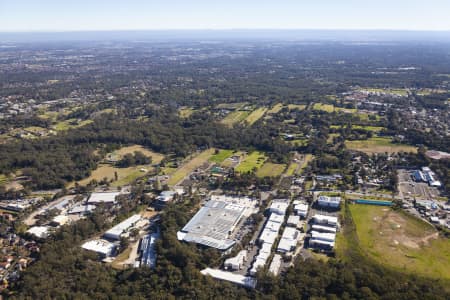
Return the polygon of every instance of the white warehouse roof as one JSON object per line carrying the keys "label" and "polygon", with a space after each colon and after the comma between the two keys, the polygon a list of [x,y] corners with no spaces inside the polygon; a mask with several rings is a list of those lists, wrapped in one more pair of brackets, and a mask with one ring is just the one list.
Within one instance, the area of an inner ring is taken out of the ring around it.
{"label": "white warehouse roof", "polygon": [[105,232],[104,236],[108,238],[110,238],[118,240],[123,233],[131,227],[137,222],[141,219],[141,215],[136,214],[118,224],[106,232]]}
{"label": "white warehouse roof", "polygon": [[92,193],[89,198],[88,201],[89,204],[102,203],[115,203],[116,200],[114,199],[121,193],[117,192],[104,192],[102,193]]}
{"label": "white warehouse roof", "polygon": [[115,248],[114,244],[102,239],[98,239],[96,240],[92,240],[85,243],[81,246],[82,248],[86,250],[93,251],[103,256],[107,257],[111,256],[114,252]]}

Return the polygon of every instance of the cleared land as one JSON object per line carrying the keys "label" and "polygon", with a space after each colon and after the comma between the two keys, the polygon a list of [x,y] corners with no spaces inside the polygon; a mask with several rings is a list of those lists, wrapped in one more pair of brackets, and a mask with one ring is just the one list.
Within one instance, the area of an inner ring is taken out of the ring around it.
{"label": "cleared land", "polygon": [[286,171],[285,175],[288,176],[292,176],[294,175],[296,171],[299,166],[299,164],[294,162],[291,162],[287,170]]}
{"label": "cleared land", "polygon": [[238,172],[244,172],[242,173],[251,172],[254,168],[258,169],[262,166],[267,159],[267,157],[263,153],[256,151],[254,151],[244,158],[243,161],[234,169]]}
{"label": "cleared land", "polygon": [[306,105],[300,104],[301,105],[297,104],[289,104],[288,106],[289,110],[293,110],[295,109],[302,110],[306,109]]}
{"label": "cleared land", "polygon": [[254,124],[257,121],[266,113],[268,109],[265,107],[260,107],[249,114],[248,117],[243,121],[245,122],[250,126]]}
{"label": "cleared land", "polygon": [[400,271],[409,272],[428,277],[450,279],[450,240],[439,237],[438,232],[429,224],[421,220],[402,212],[397,212],[388,208],[366,205],[350,205],[350,211],[356,227],[356,231],[360,246],[363,252],[368,254],[374,260],[382,264]]}
{"label": "cleared land", "polygon": [[283,172],[285,170],[286,166],[285,164],[276,164],[268,162],[261,167],[261,168],[257,170],[256,175],[259,177],[273,177],[280,176]]}
{"label": "cleared land", "polygon": [[417,148],[413,146],[402,144],[396,144],[392,143],[392,139],[385,137],[373,137],[367,140],[346,141],[345,143],[347,148],[350,149],[359,151],[364,152],[369,154],[376,153],[382,153],[389,152],[387,153],[406,152],[417,152]]}
{"label": "cleared land", "polygon": [[313,106],[313,110],[319,110],[331,113],[332,112],[334,111],[334,105],[330,104],[316,103]]}
{"label": "cleared land", "polygon": [[219,150],[219,152],[218,153],[211,156],[209,160],[210,161],[215,163],[220,164],[226,159],[232,156],[234,152],[233,150]]}
{"label": "cleared land", "polygon": [[234,111],[230,113],[225,117],[225,118],[221,120],[221,123],[228,126],[231,126],[237,123],[239,123],[241,122],[249,116],[250,112],[248,111]]}
{"label": "cleared land", "polygon": [[169,186],[174,186],[182,180],[190,173],[208,161],[209,158],[214,154],[215,150],[216,149],[212,148],[204,151],[197,155],[175,171],[171,176],[168,182]]}
{"label": "cleared land", "polygon": [[160,163],[161,161],[164,157],[164,155],[152,151],[140,145],[133,145],[131,146],[123,147],[113,152],[113,153],[119,156],[119,158],[126,154],[132,154],[136,151],[141,151],[144,155],[152,157],[152,163]]}

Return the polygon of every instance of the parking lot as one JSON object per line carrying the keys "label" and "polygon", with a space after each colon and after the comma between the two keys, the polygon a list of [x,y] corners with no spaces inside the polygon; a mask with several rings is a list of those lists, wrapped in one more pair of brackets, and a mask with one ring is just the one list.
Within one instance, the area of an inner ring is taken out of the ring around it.
{"label": "parking lot", "polygon": [[440,193],[438,189],[434,187],[430,187],[427,183],[423,182],[414,182],[412,175],[412,171],[408,170],[398,170],[399,187],[398,185],[400,197],[404,199],[411,199],[413,198],[427,200],[435,199],[439,197]]}

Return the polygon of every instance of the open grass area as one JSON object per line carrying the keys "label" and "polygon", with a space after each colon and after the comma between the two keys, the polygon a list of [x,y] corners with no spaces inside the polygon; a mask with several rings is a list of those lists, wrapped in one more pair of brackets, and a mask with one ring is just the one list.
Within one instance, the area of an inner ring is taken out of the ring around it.
{"label": "open grass area", "polygon": [[58,122],[58,123],[54,125],[55,130],[60,131],[69,130],[69,129],[81,127],[89,124],[93,122],[92,120],[86,120],[78,122],[76,119],[69,119],[67,120]]}
{"label": "open grass area", "polygon": [[259,177],[273,177],[280,176],[283,172],[285,170],[286,166],[285,164],[278,164],[267,162],[261,167],[261,168],[257,170],[256,175]]}
{"label": "open grass area", "polygon": [[[352,125],[352,129],[362,129],[376,133],[378,133],[385,128],[381,126],[375,126],[357,125]],[[335,129],[339,129],[343,126],[339,125],[331,125],[330,128]]]}
{"label": "open grass area", "polygon": [[301,105],[297,104],[289,104],[288,106],[289,110],[293,110],[297,109],[298,110],[302,110],[306,109],[306,105],[300,104]]}
{"label": "open grass area", "polygon": [[241,122],[249,116],[250,112],[248,111],[234,111],[230,113],[225,117],[225,118],[221,120],[221,123],[228,126],[232,126],[233,125]]}
{"label": "open grass area", "polygon": [[254,124],[257,121],[266,113],[268,109],[265,107],[262,107],[258,108],[252,112],[245,118],[244,122],[246,123],[250,126]]}
{"label": "open grass area", "polygon": [[283,107],[283,104],[282,103],[278,103],[275,105],[269,110],[268,111],[267,113],[270,114],[275,114],[279,112]]}
{"label": "open grass area", "polygon": [[220,164],[226,159],[232,156],[234,152],[233,150],[222,150],[224,149],[218,151],[218,153],[211,156],[209,160],[210,161],[215,163]]}
{"label": "open grass area", "polygon": [[364,152],[369,154],[376,153],[382,153],[389,152],[387,153],[406,152],[412,152],[416,153],[418,148],[413,146],[402,144],[396,144],[392,143],[392,139],[387,137],[372,137],[371,139],[365,140],[346,141],[345,143],[347,148],[350,149],[359,151]]}
{"label": "open grass area", "polygon": [[[151,166],[137,166],[125,168],[119,168],[112,166],[108,164],[100,164],[91,174],[90,176],[77,182],[81,185],[86,185],[93,180],[100,181],[106,178],[109,180],[115,180],[115,172],[117,172],[118,180],[111,183],[112,186],[122,186],[130,183],[139,177],[144,175],[146,173],[141,171],[142,167],[143,169],[150,170]],[[69,183],[69,187],[73,187],[75,184],[75,182]]]}
{"label": "open grass area", "polygon": [[408,90],[404,89],[391,89],[373,88],[365,88],[361,91],[371,92],[369,93],[375,93],[388,94],[398,96],[407,96],[408,94]]}
{"label": "open grass area", "polygon": [[311,154],[305,154],[300,162],[300,167],[297,172],[297,174],[302,174],[304,169],[305,169],[308,164],[314,159],[314,156]]}
{"label": "open grass area", "polygon": [[191,159],[176,170],[171,176],[168,182],[169,186],[173,186],[177,184],[181,181],[189,174],[197,168],[199,167],[208,161],[213,154],[214,154],[215,150],[213,147],[202,152]]}
{"label": "open grass area", "polygon": [[244,173],[252,171],[254,169],[259,169],[264,163],[267,159],[267,158],[264,153],[258,152],[259,151],[254,151],[245,157],[241,163],[234,169],[237,170],[235,171]]}
{"label": "open grass area", "polygon": [[192,115],[192,114],[195,110],[191,108],[187,107],[182,107],[184,108],[179,109],[179,116],[182,118],[187,118]]}
{"label": "open grass area", "polygon": [[315,103],[312,109],[315,110],[319,110],[331,113],[332,112],[334,112],[334,105],[331,104]]}
{"label": "open grass area", "polygon": [[6,185],[7,180],[7,176],[3,174],[0,174],[0,186],[4,185],[5,183]]}
{"label": "open grass area", "polygon": [[296,171],[299,166],[299,164],[294,162],[291,162],[285,173],[286,176],[292,176],[294,175]]}
{"label": "open grass area", "polygon": [[[350,212],[356,226],[356,232],[362,252],[367,254],[370,258],[383,265],[401,271],[433,278],[450,279],[450,240],[439,236],[437,231],[429,224],[402,211],[395,211],[389,208],[367,205],[349,205]],[[338,237],[337,244],[346,247],[341,237]]]}

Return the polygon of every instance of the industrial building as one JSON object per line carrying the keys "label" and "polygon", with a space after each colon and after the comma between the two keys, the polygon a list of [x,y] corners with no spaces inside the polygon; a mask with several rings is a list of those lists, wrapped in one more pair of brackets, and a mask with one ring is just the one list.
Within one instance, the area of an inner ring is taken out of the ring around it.
{"label": "industrial building", "polygon": [[89,204],[98,204],[102,203],[105,204],[112,205],[116,203],[116,197],[121,194],[118,192],[103,192],[101,193],[92,193],[89,198],[87,202]]}
{"label": "industrial building", "polygon": [[49,235],[49,227],[47,226],[34,226],[27,230],[27,233],[33,235],[38,238],[47,238]]}
{"label": "industrial building", "polygon": [[285,227],[284,231],[277,248],[277,252],[284,253],[290,252],[294,250],[295,250],[298,241],[299,235],[299,233],[295,228],[291,227]]}
{"label": "industrial building", "polygon": [[224,251],[230,249],[236,242],[230,237],[239,222],[246,214],[246,207],[238,204],[221,201],[210,200],[205,204],[181,230],[177,234],[178,239],[199,244],[204,246],[211,247]]}
{"label": "industrial building", "polygon": [[275,254],[270,265],[269,270],[272,274],[276,276],[279,274],[281,267],[282,259],[281,255],[277,254]]}
{"label": "industrial building", "polygon": [[59,216],[55,216],[51,222],[51,225],[54,226],[61,226],[66,224],[70,221],[69,220],[68,216],[62,215],[57,215]]}
{"label": "industrial building", "polygon": [[137,214],[132,216],[124,221],[118,224],[104,233],[103,237],[109,239],[116,240],[120,240],[121,236],[124,234],[140,220],[141,220],[141,216]]}
{"label": "industrial building", "polygon": [[216,279],[228,281],[236,284],[250,288],[255,288],[257,282],[254,278],[247,276],[236,274],[233,273],[220,270],[208,268],[205,269],[200,272],[204,275],[208,275]]}
{"label": "industrial building", "polygon": [[176,192],[172,191],[164,191],[160,193],[160,194],[156,199],[156,206],[162,207],[166,206],[169,202],[173,201],[174,198],[176,194]]}
{"label": "industrial building", "polygon": [[308,205],[304,203],[300,203],[298,204],[294,204],[294,212],[299,216],[304,219],[307,217],[308,211]]}
{"label": "industrial building", "polygon": [[245,250],[241,250],[235,257],[229,258],[224,262],[224,267],[229,270],[234,270],[232,271],[240,270],[244,264],[245,263],[248,252]]}
{"label": "industrial building", "polygon": [[289,205],[289,201],[286,199],[274,199],[269,209],[269,210],[271,213],[275,213],[281,215],[285,215],[287,209]]}
{"label": "industrial building", "polygon": [[117,246],[112,243],[102,239],[95,239],[97,240],[92,240],[85,243],[81,246],[83,249],[95,252],[98,254],[103,258],[109,257],[114,255],[115,253],[116,247]]}
{"label": "industrial building", "polygon": [[325,196],[321,195],[323,196],[319,196],[317,202],[320,207],[329,208],[339,208],[341,201],[341,197],[335,197]]}
{"label": "industrial building", "polygon": [[289,217],[287,221],[287,226],[297,227],[300,221],[300,216],[296,215],[293,215],[289,216]]}
{"label": "industrial building", "polygon": [[333,216],[329,216],[317,214],[313,216],[313,219],[314,223],[319,224],[335,227],[338,225],[338,218]]}
{"label": "industrial building", "polygon": [[153,234],[148,234],[143,237],[140,244],[139,250],[141,259],[140,260],[140,266],[146,266],[152,268],[156,267],[156,258],[157,258],[155,246],[156,246],[156,242],[159,237],[159,233],[151,233]]}

